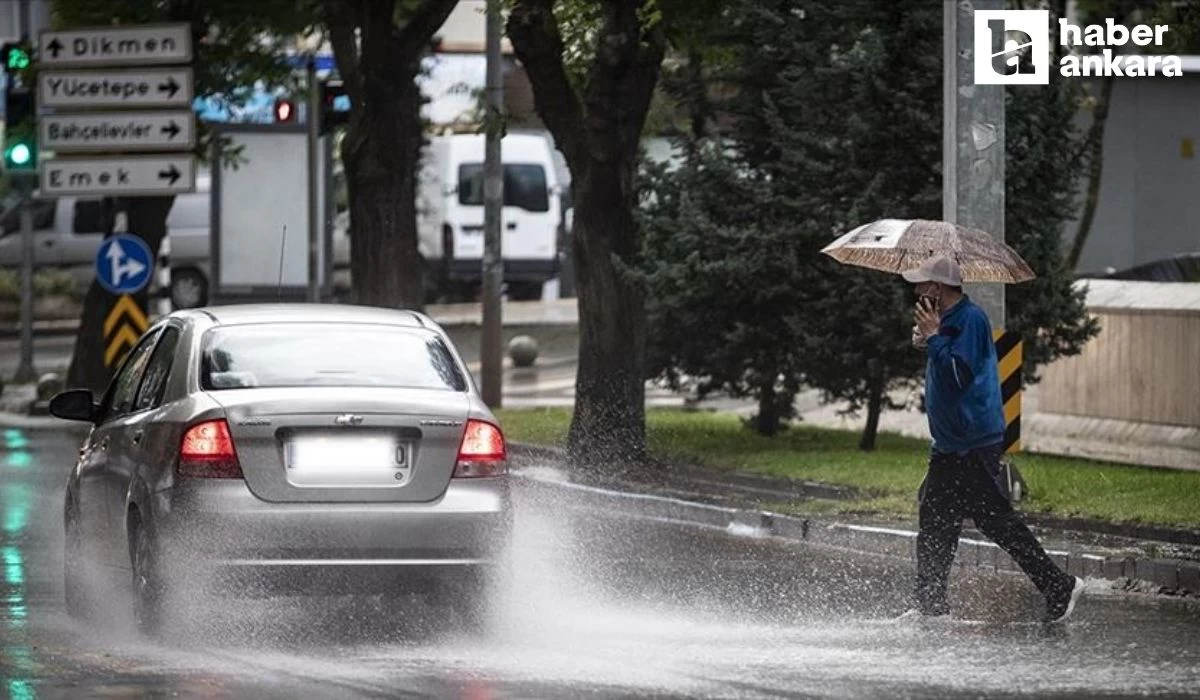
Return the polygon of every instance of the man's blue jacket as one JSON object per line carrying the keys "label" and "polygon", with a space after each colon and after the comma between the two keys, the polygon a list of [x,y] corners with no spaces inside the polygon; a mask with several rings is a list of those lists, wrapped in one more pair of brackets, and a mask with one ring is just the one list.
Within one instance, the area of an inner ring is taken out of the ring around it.
{"label": "man's blue jacket", "polygon": [[961,300],[943,312],[938,333],[928,339],[925,387],[925,402],[935,451],[960,454],[973,449],[1003,442],[1005,424],[995,349],[993,342],[991,325],[984,311],[965,296]]}

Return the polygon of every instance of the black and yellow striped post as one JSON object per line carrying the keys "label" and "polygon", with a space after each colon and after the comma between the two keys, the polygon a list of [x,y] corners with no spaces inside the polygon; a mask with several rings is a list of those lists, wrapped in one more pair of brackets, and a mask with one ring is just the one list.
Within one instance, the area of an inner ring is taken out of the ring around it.
{"label": "black and yellow striped post", "polygon": [[1004,453],[1013,453],[1021,451],[1021,412],[1023,344],[1019,334],[999,330],[994,332],[994,340],[998,363],[998,369],[1006,426],[1004,440]]}
{"label": "black and yellow striped post", "polygon": [[123,360],[128,351],[132,349],[141,335],[147,330],[149,324],[146,312],[140,303],[132,295],[121,295],[115,298],[114,304],[106,315],[103,326],[103,333],[105,346],[104,363],[106,367],[113,368]]}

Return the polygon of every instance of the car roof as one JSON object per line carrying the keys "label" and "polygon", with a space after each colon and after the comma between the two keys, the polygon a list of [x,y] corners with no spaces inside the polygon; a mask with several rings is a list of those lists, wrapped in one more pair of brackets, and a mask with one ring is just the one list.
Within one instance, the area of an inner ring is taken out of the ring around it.
{"label": "car roof", "polygon": [[217,325],[224,326],[275,323],[350,323],[390,325],[417,328],[432,328],[433,324],[422,314],[408,310],[399,310],[376,307],[332,304],[245,304],[243,305],[213,306],[191,311],[206,316]]}

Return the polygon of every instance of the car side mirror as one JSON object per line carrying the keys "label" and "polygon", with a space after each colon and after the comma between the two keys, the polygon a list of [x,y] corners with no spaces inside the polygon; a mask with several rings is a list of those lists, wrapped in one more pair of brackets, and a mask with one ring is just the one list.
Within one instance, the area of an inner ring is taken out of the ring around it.
{"label": "car side mirror", "polygon": [[67,391],[56,395],[50,402],[48,407],[50,414],[63,419],[90,422],[95,422],[99,412],[99,407],[96,403],[90,390],[81,389]]}

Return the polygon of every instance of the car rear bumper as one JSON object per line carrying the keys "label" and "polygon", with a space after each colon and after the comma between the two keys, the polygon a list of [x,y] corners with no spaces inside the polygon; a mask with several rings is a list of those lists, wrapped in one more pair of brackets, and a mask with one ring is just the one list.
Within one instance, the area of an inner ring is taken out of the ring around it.
{"label": "car rear bumper", "polygon": [[512,518],[508,478],[454,479],[440,499],[424,503],[275,503],[257,499],[242,480],[195,480],[156,495],[154,519],[156,548],[166,573],[187,571],[190,579],[199,575],[228,584],[266,585],[273,589],[393,589],[399,580],[414,588],[434,580],[466,575],[498,563],[508,541]]}

